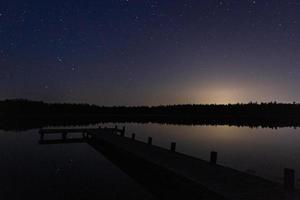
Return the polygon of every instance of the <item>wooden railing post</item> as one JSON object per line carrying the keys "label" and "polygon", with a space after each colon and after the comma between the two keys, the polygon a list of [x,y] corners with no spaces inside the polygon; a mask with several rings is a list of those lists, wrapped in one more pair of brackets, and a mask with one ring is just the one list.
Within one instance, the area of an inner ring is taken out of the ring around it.
{"label": "wooden railing post", "polygon": [[290,191],[295,189],[295,171],[293,169],[285,168],[284,171],[284,187],[285,189]]}
{"label": "wooden railing post", "polygon": [[176,144],[177,143],[173,142],[171,144],[171,150],[170,148],[171,152],[175,152],[176,150]]}
{"label": "wooden railing post", "polygon": [[118,126],[116,124],[113,130],[112,128],[112,133],[117,134],[118,132]]}
{"label": "wooden railing post", "polygon": [[67,137],[67,133],[62,133],[62,139],[65,140],[66,140]]}
{"label": "wooden railing post", "polygon": [[210,163],[212,164],[216,164],[217,162],[217,157],[218,153],[214,151],[212,151],[210,155]]}
{"label": "wooden railing post", "polygon": [[148,144],[151,145],[152,145],[152,137],[149,137],[148,140]]}
{"label": "wooden railing post", "polygon": [[132,140],[135,140],[135,133],[132,133],[132,138],[131,136]]}
{"label": "wooden railing post", "polygon": [[40,133],[40,140],[43,140],[44,138],[44,133]]}
{"label": "wooden railing post", "polygon": [[121,131],[121,136],[125,136],[125,127],[124,125]]}

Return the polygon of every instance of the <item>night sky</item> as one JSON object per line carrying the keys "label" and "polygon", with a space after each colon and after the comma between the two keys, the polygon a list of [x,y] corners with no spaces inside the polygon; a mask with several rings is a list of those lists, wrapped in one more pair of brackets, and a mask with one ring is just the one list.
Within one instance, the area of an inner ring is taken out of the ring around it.
{"label": "night sky", "polygon": [[54,102],[83,102],[104,105],[148,105],[198,103],[230,103],[255,101],[300,102],[300,0],[127,0],[0,0],[0,98],[24,98]]}

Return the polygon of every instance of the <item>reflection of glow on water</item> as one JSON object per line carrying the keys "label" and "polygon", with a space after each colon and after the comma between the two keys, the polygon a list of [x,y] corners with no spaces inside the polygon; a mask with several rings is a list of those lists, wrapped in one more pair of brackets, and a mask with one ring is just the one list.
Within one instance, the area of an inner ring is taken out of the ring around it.
{"label": "reflection of glow on water", "polygon": [[[126,124],[122,123],[118,124],[112,123],[102,123],[92,127],[102,126],[113,127],[116,125],[119,127],[126,126],[126,136],[130,138],[132,133],[136,133],[136,140],[147,142],[148,137],[153,137],[153,144],[161,147],[170,148],[171,142],[177,142],[176,149],[180,152],[206,160],[208,160],[210,151],[218,151],[218,163],[237,169],[261,176],[277,181],[282,181],[283,169],[286,167],[295,169],[296,173],[296,178],[299,179],[300,169],[300,153],[299,149],[300,139],[300,129],[286,128],[273,129],[265,128],[256,128],[229,126],[208,126],[168,125],[164,125],[152,123],[146,124],[130,123]],[[0,142],[1,152],[19,155],[19,154],[36,155],[36,150],[31,151],[33,147],[30,142],[36,143],[36,139],[38,139],[38,131],[27,131],[27,134],[19,134],[17,138],[15,133],[5,134],[0,134],[1,138]],[[91,151],[86,144],[74,145],[55,145],[47,148],[36,146],[39,150],[52,152],[57,152],[60,156],[61,150],[59,149],[70,148],[66,152],[69,154],[69,150],[74,151],[74,155],[78,155],[78,158],[83,159],[90,154]],[[54,162],[57,157],[52,157]],[[85,147],[86,149],[80,150]],[[67,159],[70,159],[69,155]]]}
{"label": "reflection of glow on water", "polygon": [[[205,126],[171,125],[149,124],[141,124],[134,123],[125,125],[128,138],[134,132],[138,140],[146,142],[148,137],[153,137],[153,144],[167,148],[170,148],[170,142],[176,142],[178,151],[179,152],[206,160],[210,159],[209,158],[210,151],[217,151],[219,154],[218,159],[220,164],[251,173],[276,181],[282,182],[283,170],[286,167],[296,169],[296,175],[300,170],[300,160],[295,158],[300,158],[300,151],[298,151],[298,145],[300,142],[300,130],[291,128],[269,129],[271,128],[256,128],[229,126]],[[118,126],[123,126],[123,123]]]}

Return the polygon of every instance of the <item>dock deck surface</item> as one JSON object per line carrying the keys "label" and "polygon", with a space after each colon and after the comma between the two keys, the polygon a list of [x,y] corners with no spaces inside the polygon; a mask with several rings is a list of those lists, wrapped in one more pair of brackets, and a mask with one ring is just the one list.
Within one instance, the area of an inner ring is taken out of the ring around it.
{"label": "dock deck surface", "polygon": [[203,160],[175,152],[156,146],[147,144],[143,142],[120,136],[115,134],[104,133],[102,134],[92,135],[97,140],[101,140],[106,142],[122,151],[125,151],[147,161],[155,164],[165,169],[169,170],[194,182],[195,182],[208,190],[222,196],[226,199],[237,200],[264,200],[269,199],[271,200],[300,199],[299,191],[289,192],[286,191],[281,184],[270,181],[260,177],[219,165],[215,165]]}

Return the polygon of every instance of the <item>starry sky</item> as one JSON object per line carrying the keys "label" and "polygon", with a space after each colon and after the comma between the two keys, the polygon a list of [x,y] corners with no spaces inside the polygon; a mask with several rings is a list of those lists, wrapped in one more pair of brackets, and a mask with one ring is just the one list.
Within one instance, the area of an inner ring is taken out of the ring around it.
{"label": "starry sky", "polygon": [[0,98],[24,98],[54,102],[83,102],[101,105],[148,105],[198,103],[223,103],[275,101],[280,102],[300,102],[300,0],[63,0],[0,0]]}

